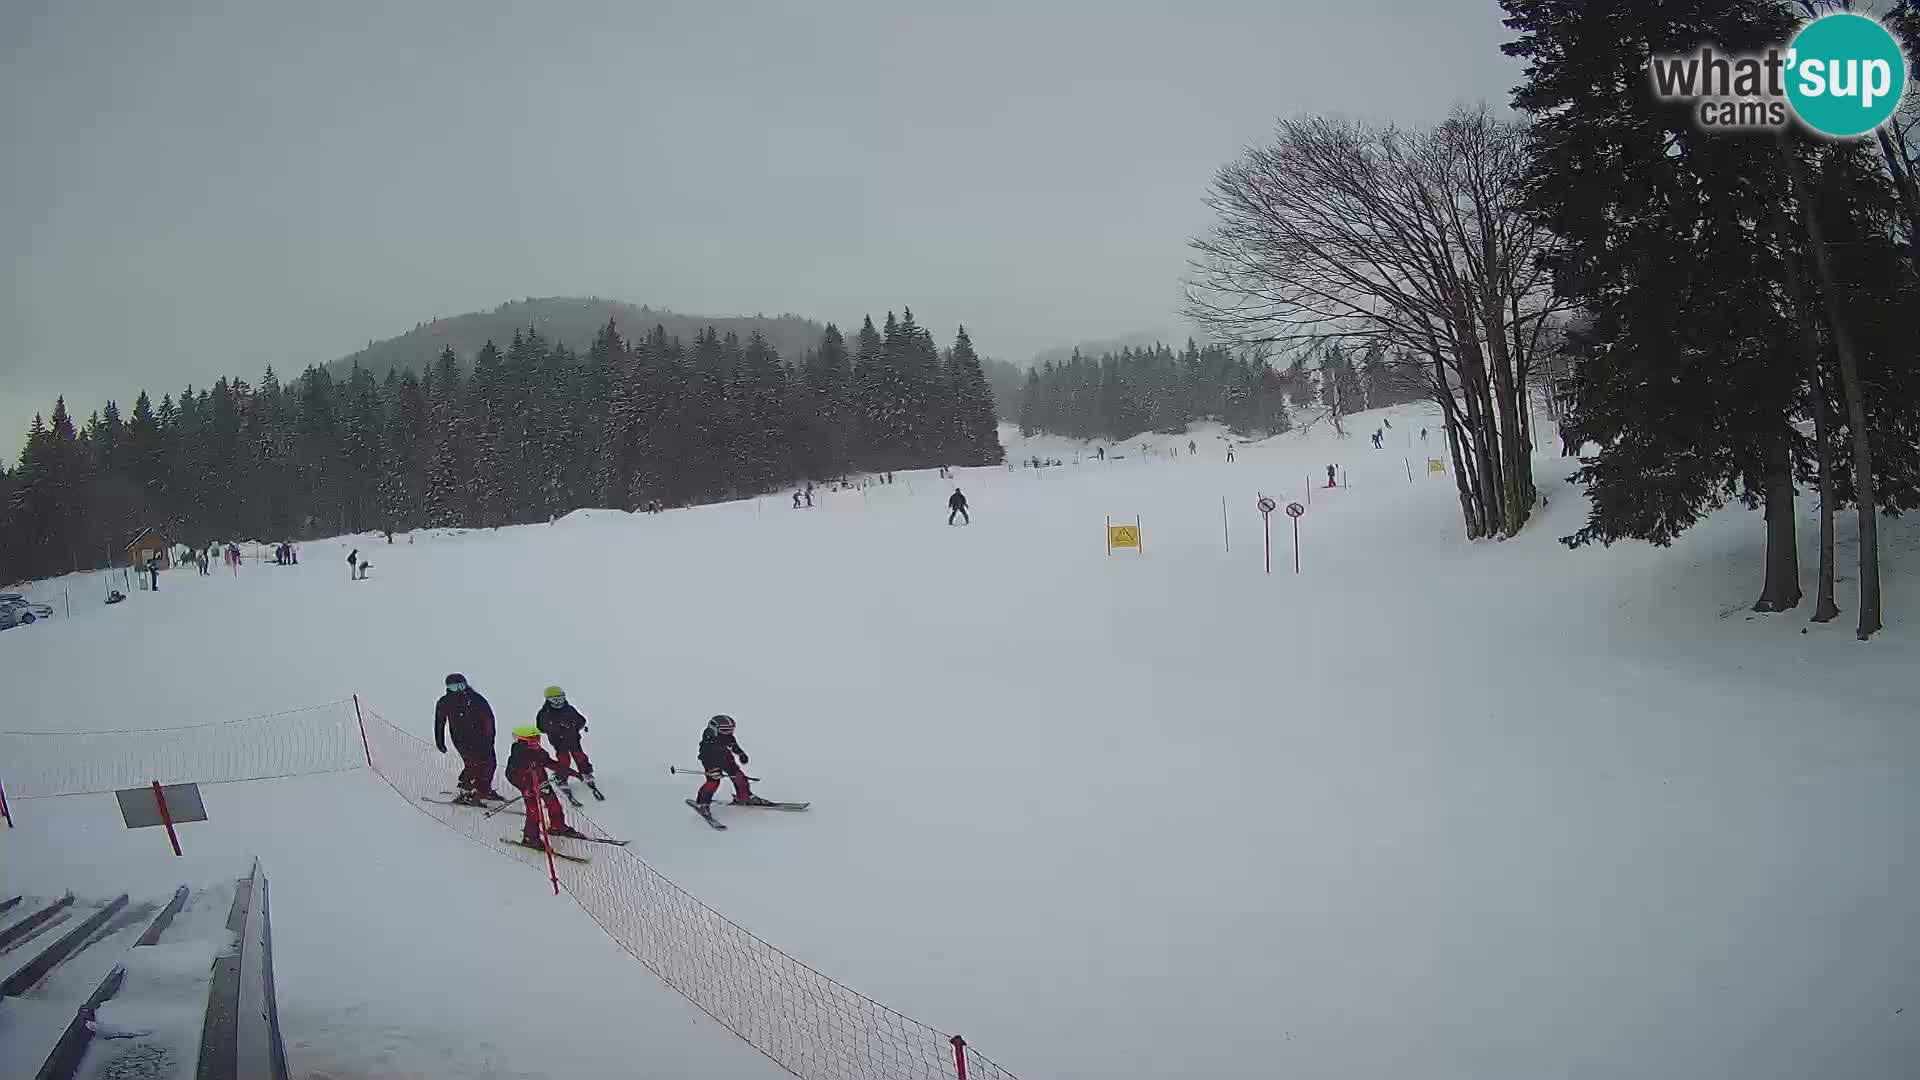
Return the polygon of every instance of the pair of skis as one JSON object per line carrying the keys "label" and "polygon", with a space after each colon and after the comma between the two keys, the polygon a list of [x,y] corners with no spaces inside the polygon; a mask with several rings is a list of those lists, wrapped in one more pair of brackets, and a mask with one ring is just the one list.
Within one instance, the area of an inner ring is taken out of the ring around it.
{"label": "pair of skis", "polygon": [[[807,802],[780,802],[762,799],[756,796],[754,801],[744,802],[735,801],[727,804],[734,807],[772,809],[788,811],[805,811],[811,804]],[[689,797],[685,801],[706,824],[718,831],[724,831],[729,827],[713,817],[712,804],[702,804]]]}
{"label": "pair of skis", "polygon": [[[563,781],[555,780],[554,785],[564,796],[573,808],[579,809],[584,808],[584,804],[580,801],[569,786]],[[582,777],[591,792],[598,801],[606,801],[606,796],[599,790],[595,781],[589,777]]]}
{"label": "pair of skis", "polygon": [[581,835],[577,836],[548,834],[548,847],[529,843],[522,837],[508,835],[501,837],[501,842],[511,845],[545,853],[550,851],[555,858],[582,864],[590,863],[591,859],[586,856],[563,851],[554,845],[556,841],[568,839],[623,847],[628,845],[631,841]]}

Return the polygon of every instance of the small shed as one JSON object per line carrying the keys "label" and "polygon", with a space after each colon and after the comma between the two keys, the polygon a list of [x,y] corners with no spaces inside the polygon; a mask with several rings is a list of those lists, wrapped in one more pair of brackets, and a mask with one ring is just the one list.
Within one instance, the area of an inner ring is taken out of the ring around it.
{"label": "small shed", "polygon": [[141,530],[126,546],[125,551],[131,566],[136,569],[144,569],[150,558],[157,558],[160,568],[165,569],[171,567],[170,553],[172,546],[158,528],[150,527]]}

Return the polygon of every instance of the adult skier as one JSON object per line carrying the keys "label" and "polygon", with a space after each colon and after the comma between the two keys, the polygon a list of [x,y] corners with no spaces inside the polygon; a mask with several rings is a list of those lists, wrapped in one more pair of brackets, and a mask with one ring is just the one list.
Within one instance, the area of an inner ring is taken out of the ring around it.
{"label": "adult skier", "polygon": [[454,672],[446,677],[446,692],[436,705],[435,742],[440,752],[447,753],[446,738],[451,733],[452,743],[464,762],[458,781],[460,793],[456,801],[478,804],[483,800],[504,800],[492,785],[496,766],[494,715],[487,700],[469,685],[464,675]]}
{"label": "adult skier", "polygon": [[601,797],[594,779],[593,767],[582,746],[581,736],[587,729],[587,720],[568,700],[563,689],[558,686],[548,686],[544,692],[544,701],[536,716],[536,728],[545,735],[553,747],[554,757],[560,765],[573,771],[584,781],[597,797]]}
{"label": "adult skier", "polygon": [[574,774],[549,755],[540,743],[542,733],[537,726],[515,727],[505,775],[509,783],[520,791],[525,807],[525,815],[522,842],[533,847],[543,847],[539,815],[540,807],[544,802],[548,834],[576,838],[585,836],[566,822],[562,806],[548,778],[549,769],[562,778]]}
{"label": "adult skier", "polygon": [[948,524],[953,526],[955,514],[960,515],[964,524],[970,524],[970,519],[967,500],[961,490],[956,487],[949,500],[950,511]]}
{"label": "adult skier", "polygon": [[731,778],[735,794],[733,802],[737,804],[764,804],[768,801],[752,793],[748,779],[739,767],[750,760],[735,736],[735,722],[729,715],[714,715],[704,730],[697,755],[705,772],[705,781],[696,793],[696,809],[709,808],[723,776]]}

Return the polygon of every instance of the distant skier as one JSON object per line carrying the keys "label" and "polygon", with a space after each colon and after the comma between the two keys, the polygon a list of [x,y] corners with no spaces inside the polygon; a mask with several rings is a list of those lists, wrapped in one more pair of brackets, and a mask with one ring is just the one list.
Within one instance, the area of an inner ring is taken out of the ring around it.
{"label": "distant skier", "polygon": [[558,686],[548,686],[544,692],[544,701],[536,716],[536,726],[547,738],[553,747],[555,759],[563,766],[573,770],[598,794],[591,762],[583,750],[581,736],[587,729],[587,720],[568,700],[563,689]]}
{"label": "distant skier", "polygon": [[150,577],[150,591],[157,591],[159,563],[158,555],[148,557],[145,568]]}
{"label": "distant skier", "polygon": [[802,495],[800,490],[796,489],[792,496],[792,508],[802,508]]}
{"label": "distant skier", "polygon": [[1229,446],[1226,452],[1226,463],[1232,463],[1235,461],[1235,455],[1233,447]]}
{"label": "distant skier", "polygon": [[1337,486],[1335,475],[1336,471],[1335,465],[1331,464],[1326,466],[1327,480],[1326,488],[1336,488]]}
{"label": "distant skier", "polygon": [[435,744],[442,754],[447,752],[446,736],[451,735],[454,747],[462,758],[463,766],[457,782],[461,793],[455,800],[477,804],[482,800],[499,800],[503,798],[493,787],[493,778],[496,766],[494,715],[487,700],[470,686],[463,674],[453,673],[445,677],[446,692],[436,705],[435,728]]}
{"label": "distant skier", "polygon": [[970,524],[970,519],[967,500],[961,490],[956,487],[949,500],[950,511],[948,524],[953,526],[955,514],[959,515],[965,524]]}
{"label": "distant skier", "polygon": [[544,847],[539,818],[540,807],[544,803],[548,834],[576,838],[585,836],[566,822],[561,804],[548,777],[549,769],[561,778],[573,774],[545,751],[540,745],[541,733],[537,727],[523,726],[512,730],[513,740],[505,772],[508,782],[521,793],[525,809],[522,842],[532,847]]}
{"label": "distant skier", "polygon": [[1428,429],[1424,427],[1421,429],[1420,438],[1424,444],[1428,440]]}
{"label": "distant skier", "polygon": [[1390,418],[1382,417],[1385,430],[1391,430],[1392,428]]}
{"label": "distant skier", "polygon": [[698,752],[700,762],[705,772],[705,781],[695,794],[697,807],[709,807],[723,776],[731,778],[735,794],[733,801],[738,805],[767,802],[752,793],[748,779],[738,766],[748,763],[749,758],[735,738],[735,722],[729,715],[714,715],[704,730]]}
{"label": "distant skier", "polygon": [[359,576],[357,547],[351,551],[347,558],[350,569],[350,579],[357,580]]}
{"label": "distant skier", "polygon": [[1097,460],[1104,462],[1105,454],[1104,447],[1097,447]]}
{"label": "distant skier", "polygon": [[806,485],[803,493],[805,506],[810,507],[814,506],[813,499],[813,495],[814,485],[809,481]]}
{"label": "distant skier", "polygon": [[1197,453],[1197,445],[1194,440],[1189,440],[1189,454],[1191,456]]}

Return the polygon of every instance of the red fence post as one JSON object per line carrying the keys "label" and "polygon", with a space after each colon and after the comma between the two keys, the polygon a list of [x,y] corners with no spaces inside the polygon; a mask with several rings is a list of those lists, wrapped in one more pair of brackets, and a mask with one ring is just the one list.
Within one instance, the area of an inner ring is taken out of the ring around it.
{"label": "red fence post", "polygon": [[172,845],[173,851],[176,856],[181,856],[182,852],[161,785],[158,781],[153,781],[152,787],[160,815]]}
{"label": "red fence post", "polygon": [[556,864],[551,848],[551,839],[547,824],[547,814],[549,809],[545,802],[546,798],[558,798],[537,784],[531,794],[525,796],[528,807],[532,809],[540,826],[543,848],[546,853],[554,896],[559,896]]}
{"label": "red fence post", "polygon": [[9,829],[13,828],[14,826],[7,803],[5,798],[3,785],[0,785],[0,817],[4,817]]}
{"label": "red fence post", "polygon": [[967,1061],[965,1051],[966,1044],[961,1036],[955,1035],[950,1039],[954,1052],[956,1071],[958,1080],[967,1080]]}
{"label": "red fence post", "polygon": [[356,717],[363,742],[363,751],[366,757],[367,764],[370,769],[374,768],[372,760],[362,710],[356,692],[352,697],[356,713]]}

